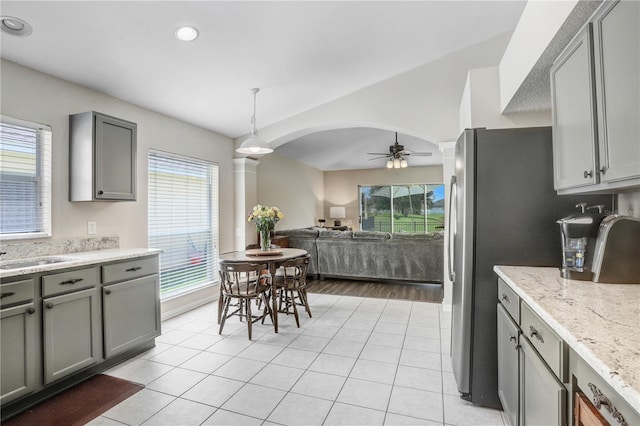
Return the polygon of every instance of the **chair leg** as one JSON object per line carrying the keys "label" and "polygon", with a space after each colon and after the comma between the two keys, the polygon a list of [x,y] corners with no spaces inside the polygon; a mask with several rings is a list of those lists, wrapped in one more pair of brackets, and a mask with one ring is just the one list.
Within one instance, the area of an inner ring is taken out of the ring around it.
{"label": "chair leg", "polygon": [[252,338],[252,325],[253,323],[251,311],[251,300],[247,300],[245,304],[246,314],[246,319],[248,327],[248,335],[250,341]]}
{"label": "chair leg", "polygon": [[303,288],[299,290],[298,291],[299,296],[305,307],[305,309],[311,319],[312,317],[312,316],[310,308],[307,297],[306,289],[304,288]]}
{"label": "chair leg", "polygon": [[299,318],[295,299],[294,292],[293,290],[289,290],[290,301],[292,306],[293,306],[294,315],[297,327],[299,328],[300,326]]}
{"label": "chair leg", "polygon": [[231,300],[230,296],[224,300],[224,310],[223,314],[221,318],[219,330],[219,334],[221,334],[226,320],[229,307]]}
{"label": "chair leg", "polygon": [[224,304],[224,297],[221,293],[219,296],[218,303],[218,324],[222,323],[221,322],[222,312]]}

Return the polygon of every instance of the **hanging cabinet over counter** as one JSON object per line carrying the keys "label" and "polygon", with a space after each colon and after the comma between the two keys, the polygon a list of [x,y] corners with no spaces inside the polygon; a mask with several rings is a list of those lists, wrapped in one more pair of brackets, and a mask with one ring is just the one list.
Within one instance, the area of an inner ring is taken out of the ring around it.
{"label": "hanging cabinet over counter", "polygon": [[69,197],[70,201],[136,201],[136,149],[137,125],[131,122],[96,112],[92,111],[70,116],[70,174]]}

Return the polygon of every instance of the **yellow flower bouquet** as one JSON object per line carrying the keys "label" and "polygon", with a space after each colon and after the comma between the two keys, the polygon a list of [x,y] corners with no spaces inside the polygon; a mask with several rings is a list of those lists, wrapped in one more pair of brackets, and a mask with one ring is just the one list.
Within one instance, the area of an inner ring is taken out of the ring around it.
{"label": "yellow flower bouquet", "polygon": [[249,214],[247,220],[250,222],[254,222],[260,234],[260,244],[261,250],[265,251],[270,249],[271,236],[271,232],[275,228],[275,224],[285,216],[276,206],[270,207],[257,204]]}

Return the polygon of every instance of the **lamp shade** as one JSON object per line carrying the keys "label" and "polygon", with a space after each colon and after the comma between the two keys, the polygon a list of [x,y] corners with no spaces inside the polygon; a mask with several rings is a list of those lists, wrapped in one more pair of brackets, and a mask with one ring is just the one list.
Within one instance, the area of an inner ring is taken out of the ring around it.
{"label": "lamp shade", "polygon": [[335,219],[341,219],[346,217],[346,211],[345,207],[330,207],[330,215],[329,213],[330,218]]}
{"label": "lamp shade", "polygon": [[243,142],[240,147],[235,150],[239,153],[248,155],[255,154],[260,155],[263,154],[268,154],[274,151],[267,144],[267,143],[256,135],[252,135]]}

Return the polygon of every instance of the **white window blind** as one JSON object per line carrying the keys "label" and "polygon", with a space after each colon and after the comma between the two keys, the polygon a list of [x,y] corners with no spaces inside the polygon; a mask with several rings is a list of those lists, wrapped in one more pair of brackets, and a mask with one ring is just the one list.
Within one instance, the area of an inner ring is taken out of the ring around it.
{"label": "white window blind", "polygon": [[162,249],[160,278],[161,298],[166,299],[212,283],[217,279],[218,249],[218,165],[200,160],[151,150],[149,154],[149,247]]}
{"label": "white window blind", "polygon": [[51,235],[51,146],[52,134],[50,126],[27,122],[2,116],[0,120],[0,239],[11,239],[45,237]]}

